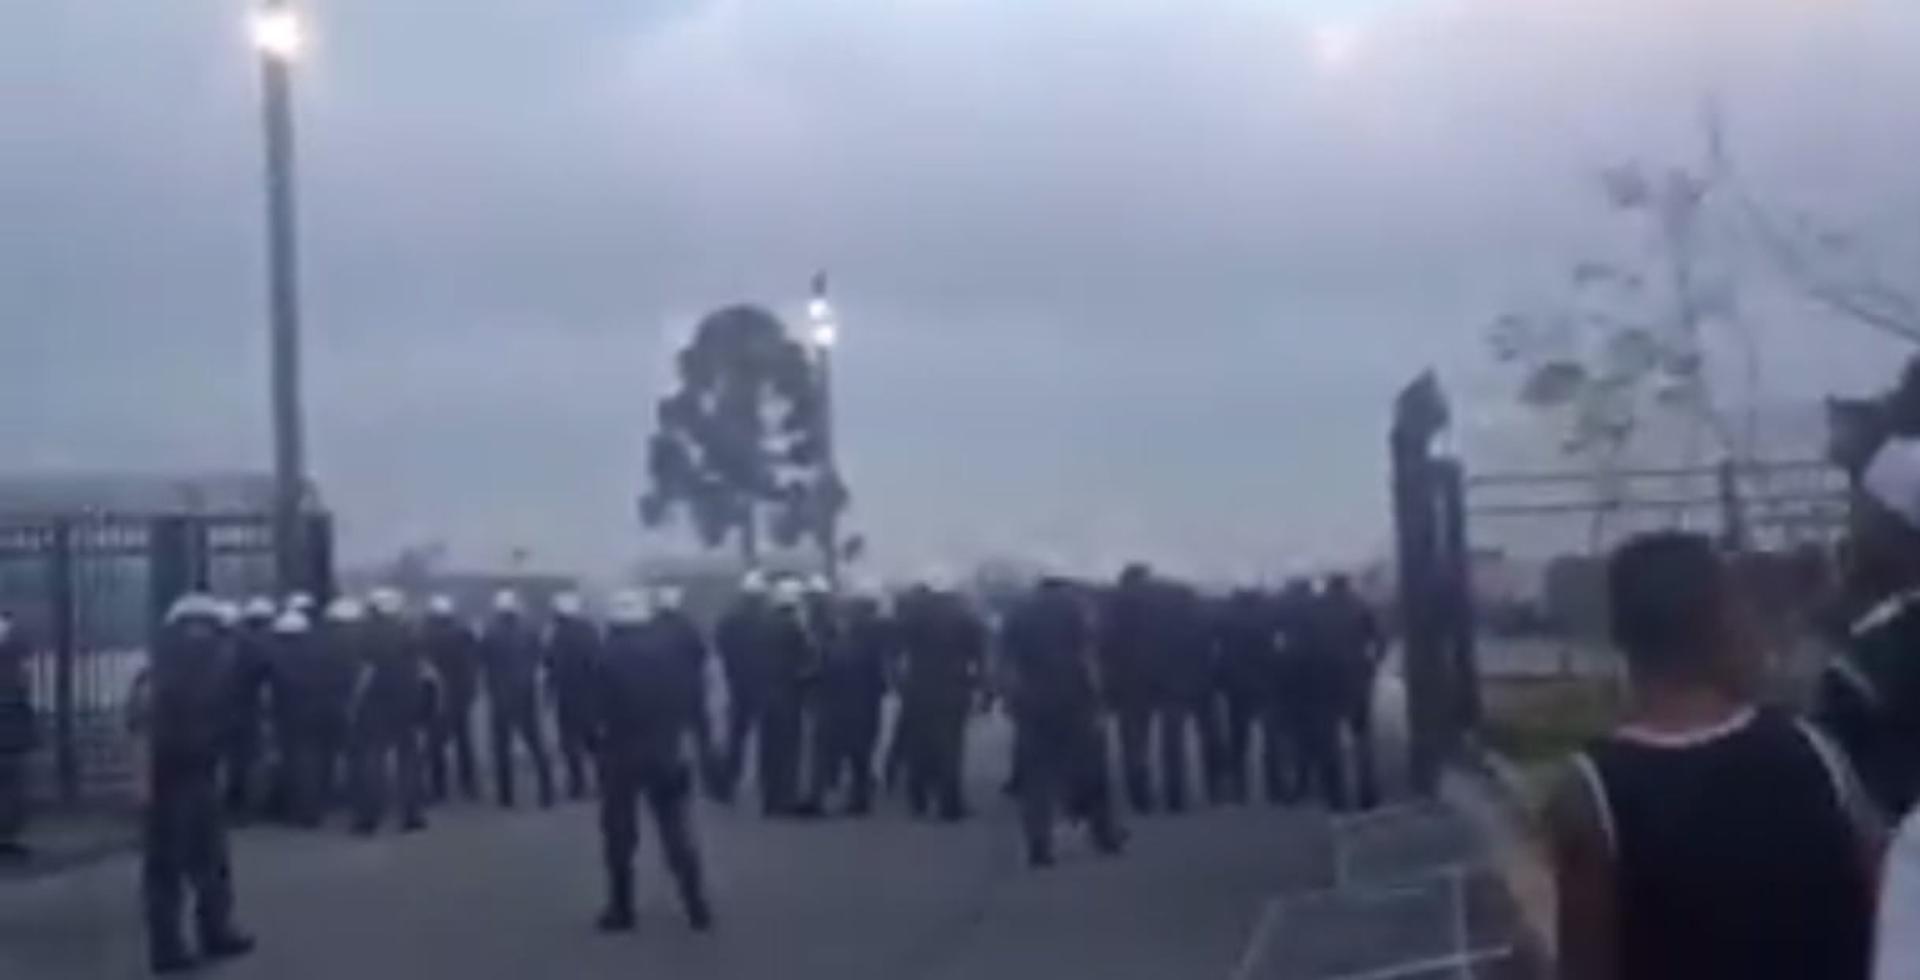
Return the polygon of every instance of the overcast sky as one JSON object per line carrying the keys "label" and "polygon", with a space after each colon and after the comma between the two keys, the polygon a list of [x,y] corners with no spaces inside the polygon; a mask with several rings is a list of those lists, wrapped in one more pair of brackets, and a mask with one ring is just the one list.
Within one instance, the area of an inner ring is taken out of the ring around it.
{"label": "overcast sky", "polygon": [[[311,469],[341,517],[350,558],[442,537],[465,564],[492,564],[523,543],[542,565],[604,572],[671,542],[641,535],[633,516],[646,430],[672,345],[704,310],[745,299],[797,312],[812,269],[830,266],[845,327],[836,377],[855,518],[891,568],[1020,552],[1083,565],[1141,552],[1174,567],[1233,571],[1378,551],[1387,539],[1383,442],[1388,397],[1421,367],[1439,366],[1474,425],[1467,448],[1509,444],[1508,384],[1487,366],[1481,330],[1494,315],[1556,291],[1568,263],[1614,234],[1591,180],[1603,164],[1697,156],[1696,105],[1718,93],[1743,167],[1768,196],[1862,230],[1892,264],[1920,270],[1920,6],[1901,0],[309,0],[313,36],[297,95]],[[268,462],[258,92],[241,0],[8,0],[0,5],[0,435],[11,469],[264,468]],[[1899,348],[1792,306],[1757,304],[1772,400],[1875,386]]]}

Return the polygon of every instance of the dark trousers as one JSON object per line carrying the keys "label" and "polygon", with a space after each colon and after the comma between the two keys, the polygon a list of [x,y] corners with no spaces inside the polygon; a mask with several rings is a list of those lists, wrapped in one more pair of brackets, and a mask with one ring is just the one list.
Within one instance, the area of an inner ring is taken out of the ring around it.
{"label": "dark trousers", "polygon": [[805,723],[805,706],[798,696],[774,698],[766,704],[758,720],[756,753],[757,775],[763,812],[769,814],[788,814],[798,809]]}
{"label": "dark trousers", "polygon": [[945,819],[959,819],[968,813],[963,784],[965,768],[964,749],[969,706],[965,700],[943,695],[908,704],[906,709],[915,715],[908,729],[911,734],[907,779],[910,808],[917,814],[932,810]]}
{"label": "dark trousers", "polygon": [[250,715],[236,720],[235,730],[229,736],[221,763],[221,775],[225,793],[225,803],[230,813],[239,814],[250,813],[255,804],[255,775],[257,771],[262,734],[258,717]]}
{"label": "dark trousers", "polygon": [[1104,736],[1096,720],[1090,717],[1041,715],[1018,720],[1015,744],[1023,827],[1030,859],[1046,860],[1052,857],[1052,831],[1057,812],[1064,807],[1070,815],[1083,820],[1096,847],[1108,851],[1118,847],[1120,834],[1108,780]]}
{"label": "dark trousers", "polygon": [[27,756],[24,752],[0,751],[0,845],[18,844],[24,830],[28,814],[27,799]]}
{"label": "dark trousers", "polygon": [[1368,690],[1350,705],[1342,720],[1345,731],[1349,739],[1356,796],[1352,802],[1362,809],[1372,809],[1379,805],[1379,795],[1372,718],[1371,691]]}
{"label": "dark trousers", "polygon": [[378,827],[385,815],[389,798],[397,789],[398,805],[403,826],[412,827],[421,824],[423,799],[419,752],[419,736],[415,726],[383,719],[363,726],[356,732],[353,763],[354,827],[361,832],[370,832]]}
{"label": "dark trousers", "polygon": [[339,803],[346,746],[344,722],[327,719],[303,719],[289,725],[283,741],[283,767],[288,790],[287,799],[289,815],[297,823],[310,826],[318,824]]}
{"label": "dark trousers", "polygon": [[713,791],[718,799],[732,800],[743,775],[748,747],[758,739],[765,704],[759,699],[734,696],[730,694],[727,706],[726,729],[713,781]]}
{"label": "dark trousers", "polygon": [[1213,728],[1214,718],[1205,697],[1169,697],[1155,707],[1154,718],[1158,741],[1162,798],[1167,809],[1173,813],[1185,810],[1189,785],[1188,770],[1193,747],[1198,746],[1203,774],[1210,790],[1219,766]]}
{"label": "dark trousers", "polygon": [[460,790],[467,799],[476,799],[479,793],[471,728],[472,701],[444,705],[436,716],[430,732],[427,756],[427,777],[431,796],[437,800],[445,800],[451,792],[450,777],[457,778]]}
{"label": "dark trousers", "polygon": [[[1261,725],[1266,706],[1256,694],[1230,686],[1223,689],[1224,715],[1221,743],[1221,775],[1223,796],[1230,802],[1246,803],[1251,795],[1250,770],[1257,735],[1265,742],[1265,732]],[[1272,749],[1270,744],[1262,746],[1262,773],[1271,761]]]}
{"label": "dark trousers", "polygon": [[639,840],[638,803],[643,796],[659,832],[664,859],[688,912],[704,908],[705,900],[701,863],[691,827],[690,806],[692,775],[683,764],[652,767],[604,756],[599,761],[600,819],[604,850],[603,858],[608,880],[608,908],[631,914],[633,903],[633,860]]}
{"label": "dark trousers", "polygon": [[577,702],[570,698],[568,703],[564,703],[556,710],[556,725],[558,742],[565,779],[565,790],[568,797],[575,800],[584,799],[591,791],[591,755],[588,746],[588,712],[584,703],[585,696],[579,694]]}
{"label": "dark trousers", "polygon": [[886,748],[882,762],[882,780],[889,792],[895,792],[906,785],[911,765],[910,757],[914,736],[912,730],[914,716],[902,699],[897,704],[888,736]]}
{"label": "dark trousers", "polygon": [[514,745],[517,741],[531,757],[534,766],[540,806],[547,807],[553,803],[553,784],[551,768],[536,702],[531,697],[518,701],[494,701],[490,706],[490,733],[497,799],[501,807],[512,807],[516,804]]}
{"label": "dark trousers", "polygon": [[152,797],[143,816],[142,892],[150,951],[155,958],[176,958],[185,951],[181,929],[188,891],[192,893],[197,936],[203,948],[231,937],[234,900],[221,796],[216,775],[208,765],[207,771],[182,774],[161,771],[154,773]]}
{"label": "dark trousers", "polygon": [[1303,707],[1294,714],[1295,772],[1294,787],[1298,793],[1308,799],[1318,799],[1332,809],[1342,809],[1345,805],[1345,782],[1340,747],[1341,713],[1335,708],[1317,704]]}
{"label": "dark trousers", "polygon": [[1149,812],[1154,808],[1148,757],[1148,743],[1152,725],[1153,709],[1151,703],[1141,698],[1127,698],[1116,703],[1114,710],[1120,765],[1129,806],[1137,813]]}
{"label": "dark trousers", "polygon": [[815,800],[824,802],[826,795],[844,785],[847,790],[847,809],[858,814],[871,810],[874,779],[874,754],[877,743],[881,707],[879,695],[841,694],[823,701],[816,733],[817,741],[813,794]]}

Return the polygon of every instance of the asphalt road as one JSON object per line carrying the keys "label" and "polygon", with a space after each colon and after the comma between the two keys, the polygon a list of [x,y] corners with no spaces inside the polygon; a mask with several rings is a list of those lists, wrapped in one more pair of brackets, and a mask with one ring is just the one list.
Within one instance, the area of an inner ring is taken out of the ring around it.
{"label": "asphalt road", "polygon": [[[1107,860],[1067,837],[1058,867],[1040,873],[1023,868],[1015,810],[993,790],[1004,770],[1006,731],[996,722],[975,731],[969,761],[977,817],[959,826],[912,821],[893,803],[871,819],[786,823],[761,821],[749,805],[735,810],[703,804],[698,815],[720,927],[710,935],[694,935],[683,924],[644,828],[641,861],[641,926],[635,934],[607,938],[590,928],[601,897],[594,809],[585,803],[507,813],[481,806],[442,809],[427,834],[356,840],[342,833],[253,828],[235,840],[235,867],[244,923],[262,942],[255,956],[205,973],[230,980],[405,977],[409,980],[633,977],[940,980],[1084,977],[1206,980],[1231,976],[1271,896],[1326,888],[1333,878],[1329,822],[1317,813],[1251,807],[1132,819],[1130,854]],[[85,980],[142,976],[136,860],[124,855],[48,877],[0,884],[0,979]]]}

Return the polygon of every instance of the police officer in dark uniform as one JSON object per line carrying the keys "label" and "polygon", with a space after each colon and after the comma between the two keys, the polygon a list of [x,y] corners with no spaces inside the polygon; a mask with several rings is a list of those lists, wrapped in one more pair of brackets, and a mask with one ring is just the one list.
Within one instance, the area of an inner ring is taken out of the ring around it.
{"label": "police officer in dark uniform", "polygon": [[1185,583],[1162,581],[1151,593],[1149,625],[1155,726],[1158,734],[1162,800],[1170,814],[1186,810],[1189,760],[1197,746],[1204,778],[1211,796],[1218,798],[1217,718],[1210,697],[1214,669],[1211,638],[1201,596]]}
{"label": "police officer in dark uniform", "polygon": [[911,714],[908,785],[909,805],[915,815],[935,811],[942,820],[958,821],[971,815],[964,792],[964,749],[968,721],[985,673],[986,628],[957,592],[935,588],[915,607],[900,631],[906,663],[902,689],[903,711]]}
{"label": "police officer in dark uniform", "polygon": [[851,597],[844,606],[844,616],[827,649],[820,696],[821,738],[820,762],[815,768],[817,800],[844,782],[847,792],[845,811],[856,816],[871,812],[874,786],[874,755],[878,739],[889,664],[895,636],[876,595],[864,593]]}
{"label": "police officer in dark uniform", "polygon": [[1354,798],[1350,801],[1362,809],[1371,809],[1379,804],[1372,720],[1373,689],[1379,663],[1384,655],[1384,644],[1378,621],[1365,601],[1353,591],[1350,581],[1345,575],[1330,576],[1326,593],[1322,598],[1322,637],[1333,669],[1337,671],[1338,730],[1345,733],[1349,746]]}
{"label": "police officer in dark uniform", "polygon": [[1331,809],[1340,810],[1345,804],[1344,770],[1340,749],[1340,726],[1348,698],[1348,671],[1329,635],[1332,618],[1324,595],[1314,593],[1309,583],[1290,588],[1284,627],[1288,701],[1286,709],[1293,722],[1296,761],[1295,788],[1308,798],[1317,798]]}
{"label": "police officer in dark uniform", "polygon": [[596,626],[586,618],[581,597],[574,592],[561,592],[552,599],[553,617],[549,625],[545,646],[545,661],[554,704],[559,746],[564,769],[566,793],[570,799],[579,800],[589,793],[589,755],[585,739],[589,718],[593,667],[599,656],[600,634]]}
{"label": "police officer in dark uniform", "polygon": [[200,957],[213,961],[249,953],[255,943],[234,926],[234,900],[218,770],[230,722],[235,668],[232,640],[221,625],[221,604],[206,595],[184,596],[172,606],[156,639],[148,686],[147,726],[150,745],[149,796],[143,820],[142,886],[151,967],[155,973],[176,973],[196,965],[180,931],[187,891],[192,891]]}
{"label": "police officer in dark uniform", "polygon": [[797,580],[783,579],[774,588],[774,607],[765,639],[769,660],[767,696],[760,723],[758,751],[763,813],[770,816],[809,816],[818,811],[816,805],[800,798],[808,703],[820,669],[820,655],[805,615],[805,586]]}
{"label": "police officer in dark uniform", "polygon": [[489,724],[498,803],[507,809],[515,806],[513,745],[517,741],[525,747],[534,764],[540,806],[549,807],[553,802],[552,774],[541,722],[539,695],[541,653],[538,639],[523,621],[520,598],[513,591],[502,591],[494,597],[494,615],[481,638],[481,657],[489,700]]}
{"label": "police officer in dark uniform", "polygon": [[1051,865],[1054,859],[1052,836],[1056,809],[1062,805],[1085,822],[1095,847],[1103,853],[1118,853],[1125,837],[1115,818],[1107,774],[1105,740],[1099,721],[1099,699],[1091,664],[1091,632],[1073,587],[1060,579],[1047,579],[1008,616],[1003,645],[1007,704],[1016,727],[1018,782],[1029,865],[1036,867]]}
{"label": "police officer in dark uniform", "polygon": [[264,731],[264,711],[270,678],[272,649],[271,626],[277,612],[273,601],[261,595],[250,599],[243,608],[240,625],[235,637],[235,672],[231,715],[232,729],[229,733],[222,767],[226,806],[235,819],[245,819],[254,807],[254,783]]}
{"label": "police officer in dark uniform", "polygon": [[298,659],[293,668],[303,748],[296,778],[296,821],[314,827],[341,801],[349,759],[351,705],[360,662],[360,636],[365,616],[363,603],[347,596],[330,602],[318,630],[297,644]]}
{"label": "police officer in dark uniform", "polygon": [[462,794],[470,801],[479,797],[472,733],[472,711],[477,692],[478,659],[477,640],[469,626],[459,620],[452,598],[442,595],[430,599],[421,639],[436,680],[436,693],[427,754],[427,775],[430,797],[443,801],[451,794],[451,784],[456,778]]}
{"label": "police officer in dark uniform", "polygon": [[[765,577],[757,569],[743,578],[739,597],[718,622],[715,637],[727,686],[726,734],[713,782],[715,797],[730,802],[741,778],[748,746],[758,740],[769,694],[772,611],[766,597],[768,586]],[[765,759],[757,761],[764,776]]]}
{"label": "police officer in dark uniform", "polygon": [[371,613],[361,630],[360,662],[351,717],[353,725],[353,757],[354,833],[368,836],[376,831],[386,808],[389,791],[396,788],[403,831],[413,832],[425,828],[419,754],[421,730],[421,694],[425,664],[417,638],[404,619],[404,599],[395,589],[381,588],[370,595]]}
{"label": "police officer in dark uniform", "polygon": [[1253,588],[1234,591],[1220,607],[1216,624],[1219,657],[1216,676],[1225,712],[1222,761],[1226,795],[1232,802],[1245,803],[1251,798],[1250,769],[1256,739],[1260,744],[1260,769],[1268,802],[1279,802],[1281,795],[1282,746],[1276,743],[1273,729],[1265,723],[1272,713],[1272,701],[1276,694],[1277,653],[1274,624],[1266,598]]}
{"label": "police officer in dark uniform", "polygon": [[632,592],[617,594],[609,604],[607,643],[597,665],[598,681],[592,687],[597,705],[590,715],[588,738],[594,747],[600,768],[601,822],[608,887],[607,904],[597,924],[605,931],[624,931],[634,927],[633,861],[638,839],[638,801],[644,797],[655,822],[667,866],[674,879],[689,925],[701,932],[712,927],[712,915],[704,889],[701,863],[691,825],[692,772],[687,753],[699,710],[699,687],[683,651],[675,648],[650,616],[644,596]]}
{"label": "police officer in dark uniform", "polygon": [[28,644],[9,614],[0,611],[0,860],[15,860],[27,857],[28,851],[21,838],[27,819],[26,773],[28,757],[37,740],[27,672]]}
{"label": "police officer in dark uniform", "polygon": [[1146,565],[1136,563],[1124,568],[1114,589],[1107,595],[1100,626],[1100,658],[1105,696],[1116,721],[1120,763],[1129,804],[1136,813],[1151,812],[1154,804],[1148,758],[1148,744],[1156,699],[1154,661],[1156,583]]}
{"label": "police officer in dark uniform", "polygon": [[652,592],[654,624],[663,642],[681,658],[697,686],[697,711],[693,719],[694,756],[696,772],[712,791],[717,763],[712,730],[708,676],[710,653],[707,642],[699,626],[684,608],[684,594],[678,586],[663,585]]}

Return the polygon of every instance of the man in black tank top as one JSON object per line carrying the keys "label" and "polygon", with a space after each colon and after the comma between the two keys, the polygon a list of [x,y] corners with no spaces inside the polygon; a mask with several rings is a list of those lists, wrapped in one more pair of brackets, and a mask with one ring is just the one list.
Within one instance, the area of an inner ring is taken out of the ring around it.
{"label": "man in black tank top", "polygon": [[1575,756],[1547,811],[1558,890],[1560,976],[1564,978],[1854,980],[1867,977],[1871,927],[1872,875],[1880,834],[1844,757],[1808,725],[1750,699],[1758,659],[1744,638],[1740,603],[1711,542],[1698,535],[1659,533],[1630,540],[1611,559],[1609,582],[1613,638],[1626,657],[1633,695],[1626,724]]}

